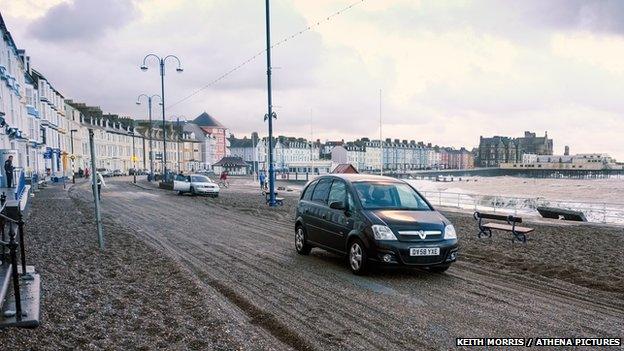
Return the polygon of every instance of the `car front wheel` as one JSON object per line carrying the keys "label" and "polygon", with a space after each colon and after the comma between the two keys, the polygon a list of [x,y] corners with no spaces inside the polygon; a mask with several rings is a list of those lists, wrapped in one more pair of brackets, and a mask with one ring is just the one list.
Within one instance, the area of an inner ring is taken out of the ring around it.
{"label": "car front wheel", "polygon": [[307,242],[307,237],[305,231],[302,226],[298,226],[296,229],[295,234],[295,248],[298,254],[303,255],[308,255],[310,252],[312,248]]}
{"label": "car front wheel", "polygon": [[359,275],[364,274],[368,266],[367,256],[362,243],[359,239],[355,239],[350,243],[349,248],[348,259],[349,267],[354,274]]}

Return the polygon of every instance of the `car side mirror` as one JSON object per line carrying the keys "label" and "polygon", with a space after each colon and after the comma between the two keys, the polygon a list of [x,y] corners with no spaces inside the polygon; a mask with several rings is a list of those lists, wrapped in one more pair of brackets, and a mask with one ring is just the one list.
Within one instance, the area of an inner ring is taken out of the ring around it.
{"label": "car side mirror", "polygon": [[346,210],[346,207],[344,202],[342,201],[333,201],[335,202],[331,202],[329,206],[331,209],[344,210]]}

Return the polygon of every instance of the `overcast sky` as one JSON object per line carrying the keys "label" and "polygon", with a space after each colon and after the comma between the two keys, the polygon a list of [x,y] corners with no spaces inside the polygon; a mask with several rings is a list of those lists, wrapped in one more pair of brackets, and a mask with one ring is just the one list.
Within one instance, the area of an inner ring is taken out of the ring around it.
{"label": "overcast sky", "polygon": [[[441,145],[474,147],[481,136],[502,135],[521,136],[525,129],[553,137],[556,153],[562,153],[564,145],[570,145],[572,153],[606,152],[624,161],[624,1],[536,0],[447,1],[367,0],[273,50],[274,103],[277,107],[276,133],[324,139],[346,139],[379,136],[379,92],[382,88],[383,137],[410,139]],[[149,53],[178,55],[185,71],[177,75],[175,62],[169,62],[165,79],[167,105],[173,104],[260,51],[265,47],[264,0],[104,0],[0,0],[0,9],[18,45],[29,53],[33,63],[66,97],[102,107],[103,111],[145,119],[145,106],[134,105],[138,93],[160,93],[158,69],[152,60],[148,72],[138,70],[143,57]],[[167,110],[167,116],[185,116],[188,120],[207,110],[239,137],[256,130],[265,135],[266,91],[265,56],[261,56],[222,81]],[[357,0],[272,0],[272,37],[275,42],[314,24]]]}

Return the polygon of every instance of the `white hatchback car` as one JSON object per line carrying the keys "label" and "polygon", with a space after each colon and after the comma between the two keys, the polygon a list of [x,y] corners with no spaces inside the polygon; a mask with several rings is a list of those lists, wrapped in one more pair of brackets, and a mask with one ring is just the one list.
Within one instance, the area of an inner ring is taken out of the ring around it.
{"label": "white hatchback car", "polygon": [[189,193],[193,195],[207,195],[213,197],[218,197],[220,189],[218,184],[214,183],[211,179],[203,175],[197,174],[192,174],[188,176],[180,176],[174,181],[173,190],[178,192],[181,195],[185,193]]}

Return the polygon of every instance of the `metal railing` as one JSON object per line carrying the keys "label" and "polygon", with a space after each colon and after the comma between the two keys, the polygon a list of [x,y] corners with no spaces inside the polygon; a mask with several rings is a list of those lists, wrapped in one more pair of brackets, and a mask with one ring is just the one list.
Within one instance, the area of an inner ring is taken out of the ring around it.
{"label": "metal railing", "polygon": [[553,207],[583,212],[589,222],[600,223],[624,224],[624,203],[594,202],[589,202],[565,200],[553,200],[542,198],[503,196],[473,194],[439,191],[420,191],[421,194],[426,197],[431,204],[439,206],[466,209],[476,211],[487,211],[528,215],[538,216],[537,207]]}
{"label": "metal railing", "polygon": [[[9,247],[9,260],[11,267],[11,271],[7,273],[11,275],[15,301],[15,317],[19,322],[22,318],[22,312],[20,286],[20,279],[31,280],[32,278],[27,270],[26,263],[24,237],[24,223],[21,211],[17,207],[16,215],[17,219],[9,217],[6,213],[7,211],[6,202],[6,196],[3,192],[0,196],[0,251],[0,257],[2,266],[7,265],[7,257],[6,247]],[[21,276],[18,271],[17,248],[20,247]],[[9,237],[8,242],[6,237],[7,232]],[[19,243],[15,240],[18,236]],[[10,316],[5,313],[5,316]]]}

